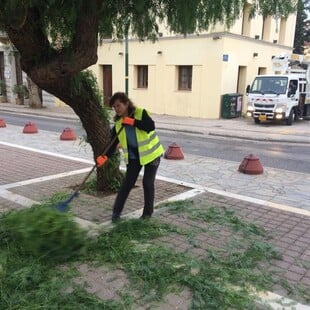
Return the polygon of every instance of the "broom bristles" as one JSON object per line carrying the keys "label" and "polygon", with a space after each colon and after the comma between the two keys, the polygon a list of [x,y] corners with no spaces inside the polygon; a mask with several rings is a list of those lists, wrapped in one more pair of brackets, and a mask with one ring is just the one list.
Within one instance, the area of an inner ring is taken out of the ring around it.
{"label": "broom bristles", "polygon": [[75,192],[65,201],[57,205],[56,209],[62,212],[66,212],[69,207],[69,203],[77,196],[78,196],[79,192],[77,191]]}

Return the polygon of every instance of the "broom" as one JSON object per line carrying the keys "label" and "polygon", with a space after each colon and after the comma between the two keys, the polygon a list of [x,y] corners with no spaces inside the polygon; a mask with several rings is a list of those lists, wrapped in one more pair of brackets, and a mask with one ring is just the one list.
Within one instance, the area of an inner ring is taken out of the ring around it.
{"label": "broom", "polygon": [[[69,205],[69,204],[74,198],[78,196],[79,192],[83,187],[85,183],[96,168],[97,166],[97,164],[96,163],[85,177],[80,185],[78,185],[76,189],[71,195],[68,199],[60,203],[56,206],[56,209],[61,212],[65,212],[68,211]],[[123,130],[124,126],[121,126],[121,127],[113,138],[109,143],[103,152],[102,155],[105,155],[109,150],[118,137],[118,136],[122,130]]]}

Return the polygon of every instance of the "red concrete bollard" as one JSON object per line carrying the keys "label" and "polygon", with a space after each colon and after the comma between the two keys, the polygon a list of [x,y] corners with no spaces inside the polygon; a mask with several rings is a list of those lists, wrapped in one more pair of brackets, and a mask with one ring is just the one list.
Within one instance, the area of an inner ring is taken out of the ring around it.
{"label": "red concrete bollard", "polygon": [[252,154],[248,154],[250,155],[245,156],[242,162],[239,167],[239,172],[245,173],[246,174],[250,174],[254,175],[255,174],[259,174],[263,173],[263,168],[258,157]]}
{"label": "red concrete bollard", "polygon": [[6,127],[6,124],[4,120],[2,119],[0,119],[0,128],[2,128]]}
{"label": "red concrete bollard", "polygon": [[60,140],[76,140],[77,138],[77,137],[74,131],[70,128],[65,128],[62,133],[60,137]]}
{"label": "red concrete bollard", "polygon": [[25,124],[23,131],[23,133],[31,134],[36,133],[38,132],[37,125],[36,127],[35,123],[31,122],[29,122]]}
{"label": "red concrete bollard", "polygon": [[164,158],[169,159],[175,159],[179,160],[184,159],[184,155],[181,148],[178,144],[174,143],[173,143],[169,145],[167,150],[166,150],[164,154]]}

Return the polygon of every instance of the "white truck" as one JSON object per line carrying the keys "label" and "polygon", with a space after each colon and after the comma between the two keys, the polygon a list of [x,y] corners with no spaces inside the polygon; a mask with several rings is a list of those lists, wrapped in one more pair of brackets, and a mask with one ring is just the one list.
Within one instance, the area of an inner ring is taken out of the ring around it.
{"label": "white truck", "polygon": [[252,84],[247,86],[246,90],[248,103],[247,108],[247,116],[254,118],[255,123],[259,124],[263,121],[273,120],[281,121],[285,121],[287,125],[292,125],[293,121],[310,116],[310,61],[304,55],[292,54],[286,54],[278,56],[272,58],[274,74],[268,75],[260,75],[256,76]]}

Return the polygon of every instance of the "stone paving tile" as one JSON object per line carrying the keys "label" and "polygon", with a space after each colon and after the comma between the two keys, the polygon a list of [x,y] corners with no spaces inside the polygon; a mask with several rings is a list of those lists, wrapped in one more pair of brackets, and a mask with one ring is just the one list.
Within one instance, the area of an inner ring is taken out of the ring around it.
{"label": "stone paving tile", "polygon": [[[79,174],[72,176],[64,177],[28,185],[11,188],[10,191],[36,201],[43,201],[60,192],[71,194],[74,192],[74,188],[82,182],[86,174]],[[111,212],[116,194],[102,197],[97,197],[81,192],[78,197],[74,198],[72,202],[68,206],[75,215],[84,219],[98,223],[104,222],[110,220],[111,216]],[[155,180],[155,203],[158,203],[171,197],[189,190],[189,188],[184,186],[160,180]],[[139,178],[134,189],[131,191],[123,211],[123,215],[125,215],[139,209],[143,208],[143,190],[141,177]]]}
{"label": "stone paving tile", "polygon": [[[72,204],[72,211],[75,215],[87,220],[93,221],[98,223],[103,222],[110,220],[114,201],[117,194],[101,197],[94,197],[89,195],[81,194]],[[159,180],[155,180],[155,186],[156,190],[155,193],[155,203],[158,203],[167,199],[173,196],[184,192],[188,190],[188,188],[183,186]],[[141,183],[141,179],[138,179],[135,188],[132,189],[128,198],[122,214],[125,215],[137,210],[143,208],[143,188]]]}
{"label": "stone paving tile", "polygon": [[[242,159],[241,157],[235,161],[222,160],[215,158],[185,154],[185,159],[180,161],[167,160],[163,159],[159,167],[158,174],[165,177],[175,178],[181,181],[194,183],[199,185],[246,196],[261,199],[264,197],[273,202],[309,210],[310,192],[304,189],[310,188],[310,180],[309,173],[301,173],[265,167],[263,175],[249,175],[238,172],[238,167]],[[93,158],[91,150],[87,144],[81,145],[79,141],[59,141],[59,135],[52,132],[44,131],[40,130],[39,135],[25,135],[21,133],[22,129],[20,126],[10,126],[1,130],[1,141],[25,146],[40,150],[46,150],[58,154],[62,154],[92,161]]]}
{"label": "stone paving tile", "polygon": [[0,179],[0,185],[8,184],[12,183],[56,174],[89,167],[91,165],[83,163],[40,153],[7,146],[0,144],[0,158],[1,166],[6,168],[1,170]]}
{"label": "stone paving tile", "polygon": [[[303,286],[306,290],[310,291],[310,221],[308,217],[274,209],[214,194],[204,193],[192,199],[195,205],[204,208],[209,206],[220,207],[226,207],[244,220],[263,226],[269,233],[271,238],[269,242],[273,244],[281,255],[281,259],[271,261],[268,266],[264,266],[271,272],[275,272],[279,282],[273,288],[273,292],[289,297],[290,290]],[[3,170],[0,175],[0,186],[10,183],[83,168],[91,166],[82,163],[38,153],[0,145],[0,159]],[[172,234],[159,240],[173,247],[178,251],[188,253],[198,258],[203,257],[207,249],[212,248],[227,249],[226,241],[232,232],[215,226],[211,228],[204,224],[197,221],[190,220],[187,216],[172,214],[168,211],[164,211],[156,215],[163,221],[176,225],[185,230],[191,230],[196,232],[195,237],[188,237]],[[29,185],[10,188],[11,192],[39,201],[51,197],[54,193],[63,192],[72,193],[72,187],[81,183],[85,174],[71,176]],[[101,222],[109,219],[115,195],[107,197],[94,197],[83,193],[69,204],[73,213],[83,218],[96,222]],[[156,203],[188,190],[186,187],[163,181],[156,180],[156,194],[155,199]],[[124,210],[124,214],[129,213],[143,207],[143,195],[141,181],[140,179],[130,195]],[[20,208],[20,206],[0,197],[0,212]],[[180,300],[178,296],[170,296],[166,301],[166,305],[175,309]],[[251,182],[251,176],[243,176],[244,182]],[[282,280],[288,281],[288,288],[280,284]],[[274,188],[275,192],[279,192],[280,188]],[[10,153],[9,159],[6,154]]]}
{"label": "stone paving tile", "polygon": [[[264,199],[272,202],[300,208],[310,211],[310,200],[309,191],[305,190],[309,187],[310,181],[309,174],[305,173],[293,173],[285,170],[275,169],[265,166],[263,175],[249,175],[238,172],[238,167],[240,163],[219,160],[215,159],[196,156],[186,154],[186,160],[169,163],[169,165],[164,164],[159,170],[160,174],[168,177],[180,179],[184,181],[193,183],[212,188],[263,200]],[[181,177],[177,176],[175,171],[182,171]],[[195,159],[195,165],[193,169],[191,167]]]}
{"label": "stone paving tile", "polygon": [[97,267],[92,265],[81,263],[83,264],[75,264],[79,275],[74,279],[74,283],[84,288],[88,293],[96,295],[99,298],[103,300],[115,300],[117,301],[121,299],[121,294],[125,292],[130,294],[135,300],[135,304],[130,309],[135,310],[139,309],[141,310],[150,309],[157,310],[161,309],[170,310],[176,309],[181,310],[185,310],[189,309],[191,302],[191,298],[192,298],[190,290],[186,288],[181,289],[175,288],[176,292],[170,293],[165,296],[163,301],[159,302],[144,303],[139,296],[139,292],[130,288],[130,283],[125,272],[120,269],[111,269],[111,267],[103,266]]}
{"label": "stone paving tile", "polygon": [[[254,223],[260,227],[264,227],[268,234],[268,242],[272,244],[280,255],[280,259],[271,261],[265,267],[267,271],[272,273],[274,279],[278,279],[278,283],[274,285],[272,291],[289,298],[291,293],[298,288],[310,292],[310,286],[310,219],[303,215],[295,214],[245,202],[208,193],[204,193],[191,199],[195,208],[205,209],[211,206],[216,207],[225,207],[243,220],[250,223]],[[161,238],[160,241],[172,247],[179,252],[186,252],[198,258],[203,257],[209,248],[229,251],[228,239],[232,235],[232,231],[225,229],[225,227],[218,231],[215,229],[213,237],[208,230],[208,224],[198,226],[199,220],[192,221],[188,218],[184,226],[184,213],[172,214],[167,210],[158,214],[161,221],[175,225],[183,229],[191,229],[196,228],[196,233],[192,240],[185,237],[181,239],[171,235]],[[295,296],[299,302],[305,302],[301,296]],[[198,227],[204,227],[206,231],[197,232]]]}
{"label": "stone paving tile", "polygon": [[126,275],[123,271],[119,269],[113,270],[110,268],[103,266],[97,268],[86,264],[82,264],[77,266],[77,270],[82,274],[74,280],[75,283],[80,285],[85,288],[86,291],[97,296],[103,300],[120,300],[120,292],[125,289],[129,285],[129,281]]}
{"label": "stone paving tile", "polygon": [[55,179],[31,184],[23,186],[18,186],[10,189],[11,192],[15,193],[34,200],[38,202],[49,198],[53,195],[60,192],[65,193],[69,193],[67,194],[73,193],[74,190],[72,188],[81,183],[85,175],[86,174],[79,174],[77,175],[64,177]]}
{"label": "stone paving tile", "polygon": [[186,289],[185,289],[178,294],[176,293],[169,293],[169,294],[165,296],[164,301],[160,303],[150,305],[149,307],[145,307],[142,309],[163,310],[186,310],[190,308],[191,302],[191,298],[192,298],[190,290]]}
{"label": "stone paving tile", "polygon": [[0,213],[5,212],[7,212],[13,210],[19,210],[23,208],[24,207],[18,204],[7,200],[1,197],[0,198]]}

